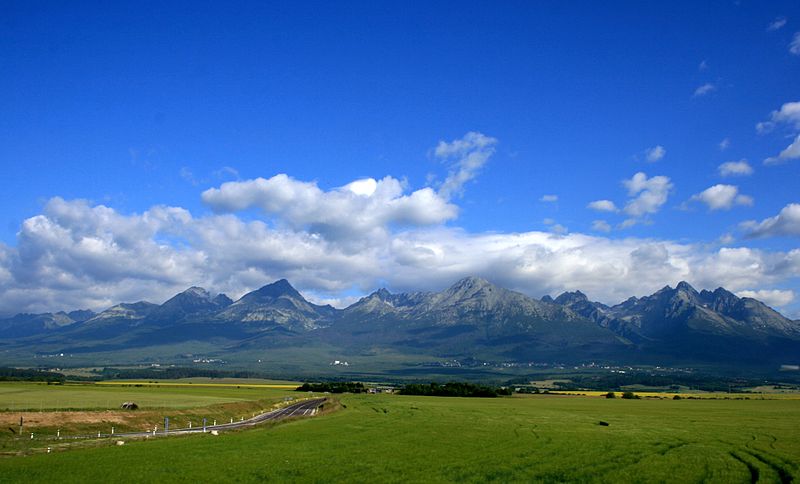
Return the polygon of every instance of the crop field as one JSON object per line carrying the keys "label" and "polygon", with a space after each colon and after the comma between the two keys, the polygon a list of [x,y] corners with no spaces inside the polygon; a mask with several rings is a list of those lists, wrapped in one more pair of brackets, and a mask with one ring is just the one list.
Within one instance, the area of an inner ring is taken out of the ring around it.
{"label": "crop field", "polygon": [[[634,391],[635,395],[641,398],[666,399],[670,399],[676,397],[694,399],[750,400],[751,399],[790,400],[800,400],[800,392],[794,391],[789,391],[781,392],[772,390],[768,392],[738,393],[706,392],[668,392]],[[607,395],[608,391],[566,390],[558,390],[550,393],[561,395],[600,397]],[[623,392],[615,392],[616,397],[620,397]]]}
{"label": "crop field", "polygon": [[343,395],[323,415],[268,427],[220,434],[131,441],[120,447],[109,441],[92,448],[0,458],[0,481],[119,482],[228,482],[232,481],[373,482],[418,482],[555,481],[788,482],[800,476],[800,400],[629,400],[574,396],[539,395],[489,399],[473,399],[384,395]]}
{"label": "crop field", "polygon": [[[105,382],[101,384],[80,384],[48,385],[44,383],[0,382],[0,437],[0,455],[16,455],[33,452],[46,446],[58,448],[75,447],[67,440],[53,441],[58,436],[93,435],[99,432],[104,433],[134,431],[148,431],[162,424],[165,417],[169,417],[175,426],[200,425],[204,417],[209,424],[216,421],[220,423],[246,418],[269,409],[289,398],[297,398],[296,384],[233,380],[222,383],[211,383],[197,378],[181,382]],[[136,402],[140,409],[133,411],[119,409],[121,402]],[[24,427],[19,427],[21,417]]]}
{"label": "crop field", "polygon": [[29,410],[36,411],[70,409],[76,410],[99,409],[116,409],[125,401],[134,401],[142,408],[190,408],[215,404],[237,402],[245,400],[259,400],[271,395],[282,395],[298,386],[298,384],[286,384],[256,383],[247,381],[239,382],[213,383],[203,380],[195,381],[181,382],[114,381],[97,383],[81,384],[49,385],[45,383],[0,383],[0,410]]}

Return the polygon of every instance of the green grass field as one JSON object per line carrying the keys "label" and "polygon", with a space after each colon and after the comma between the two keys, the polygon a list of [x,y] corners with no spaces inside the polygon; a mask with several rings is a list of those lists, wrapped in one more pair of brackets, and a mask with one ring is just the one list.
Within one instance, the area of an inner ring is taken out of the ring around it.
{"label": "green grass field", "polygon": [[327,482],[418,482],[555,481],[787,482],[800,476],[800,402],[793,400],[628,400],[579,397],[539,396],[486,399],[465,399],[387,395],[347,395],[341,398],[342,409],[318,417],[217,436],[206,435],[129,442],[120,448],[109,442],[100,447],[0,459],[0,481],[119,482],[232,482],[264,481]]}
{"label": "green grass field", "polygon": [[79,384],[49,385],[45,383],[9,382],[0,383],[0,410],[30,410],[34,411],[68,409],[118,409],[121,403],[128,401],[136,402],[142,409],[165,408],[183,409],[216,404],[238,402],[245,400],[258,400],[287,393],[293,386],[281,381],[279,385],[272,382],[230,381],[213,383],[209,380],[195,379],[188,379],[181,382],[161,382],[149,385],[147,381],[125,382],[103,382],[103,384]]}

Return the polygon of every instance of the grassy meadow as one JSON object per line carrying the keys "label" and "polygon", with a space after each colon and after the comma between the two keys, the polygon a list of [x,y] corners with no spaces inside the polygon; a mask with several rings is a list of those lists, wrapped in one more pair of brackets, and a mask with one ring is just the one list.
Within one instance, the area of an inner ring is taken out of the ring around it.
{"label": "grassy meadow", "polygon": [[188,379],[180,382],[160,381],[113,381],[93,383],[70,383],[62,385],[49,385],[45,383],[13,382],[0,382],[0,411],[7,410],[49,411],[56,410],[117,410],[122,402],[135,401],[142,409],[165,408],[191,408],[215,404],[239,402],[245,400],[259,400],[274,395],[283,395],[297,387],[299,383],[282,382],[278,383],[245,381],[237,382],[232,379],[220,382],[202,379]]}
{"label": "grassy meadow", "polygon": [[[342,482],[487,482],[584,481],[759,482],[787,482],[800,476],[800,400],[629,400],[574,396],[537,395],[490,399],[472,399],[386,395],[344,395],[321,416],[293,421],[274,426],[220,434],[130,441],[120,448],[109,441],[92,448],[10,457],[0,459],[0,481],[119,482],[237,482],[261,481]],[[221,389],[204,387],[211,394]]]}
{"label": "grassy meadow", "polygon": [[[59,449],[76,446],[74,441],[68,439],[54,440],[56,436],[94,435],[98,432],[108,434],[114,429],[114,433],[151,430],[155,427],[163,428],[164,417],[169,417],[173,428],[201,425],[203,417],[210,424],[239,420],[267,410],[283,402],[285,398],[302,396],[293,391],[297,383],[229,379],[221,382],[202,379],[188,379],[180,382],[149,382],[127,381],[55,385],[25,382],[4,382],[0,384],[0,455],[16,455],[40,451],[48,446]],[[140,407],[135,411],[119,409],[122,402],[133,401]],[[23,418],[22,438],[20,438],[19,417]],[[35,439],[28,438],[33,432]]]}

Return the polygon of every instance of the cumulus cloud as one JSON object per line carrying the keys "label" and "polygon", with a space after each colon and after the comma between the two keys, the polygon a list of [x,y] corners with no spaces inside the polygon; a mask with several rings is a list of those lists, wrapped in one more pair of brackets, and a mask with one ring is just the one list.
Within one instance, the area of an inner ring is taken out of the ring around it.
{"label": "cumulus cloud", "polygon": [[784,123],[792,126],[796,129],[800,130],[800,101],[788,102],[783,104],[780,109],[772,111],[768,121],[761,122],[756,125],[756,130],[760,133],[764,133],[773,129],[778,124]]}
{"label": "cumulus cloud", "polygon": [[618,209],[613,201],[604,199],[590,202],[587,206],[587,208],[598,211],[605,212],[617,212]]}
{"label": "cumulus cloud", "polygon": [[780,29],[785,26],[787,22],[787,18],[785,17],[776,17],[769,25],[768,24],[767,31],[775,31]]}
{"label": "cumulus cloud", "polygon": [[558,196],[553,194],[544,194],[540,199],[541,202],[550,203],[557,202],[558,200]]}
{"label": "cumulus cloud", "polygon": [[[102,309],[118,302],[145,299],[159,303],[193,284],[235,297],[284,276],[315,301],[346,303],[354,290],[367,292],[385,284],[393,290],[440,290],[464,275],[480,275],[500,284],[535,296],[580,288],[598,300],[613,304],[631,295],[643,295],[685,279],[701,287],[723,286],[735,291],[772,287],[800,275],[800,248],[786,253],[746,248],[709,249],[707,245],[637,238],[614,239],[584,235],[535,231],[519,233],[472,233],[459,228],[442,225],[391,228],[391,237],[372,237],[367,233],[357,233],[364,245],[354,252],[334,237],[274,221],[244,220],[232,213],[195,217],[183,208],[156,206],[142,213],[122,214],[112,208],[83,201],[53,198],[39,214],[24,221],[15,247],[0,245],[0,314],[80,308]],[[354,196],[369,197],[371,183],[356,184]],[[377,181],[372,197],[382,189]],[[551,230],[559,231],[554,220]]]}
{"label": "cumulus cloud", "polygon": [[716,86],[711,83],[707,83],[702,85],[695,89],[693,96],[698,97],[704,96],[716,90]]}
{"label": "cumulus cloud", "polygon": [[[765,159],[764,164],[769,165],[782,163],[791,159],[800,158],[800,133],[796,132],[800,130],[800,101],[784,103],[780,109],[772,112],[769,120],[757,123],[756,128],[757,132],[761,134],[767,133],[780,125],[786,125],[795,130],[796,136],[793,142],[776,156]],[[798,42],[798,50],[800,53],[800,33],[798,33],[795,38]]]}
{"label": "cumulus cloud", "polygon": [[475,178],[480,170],[494,153],[497,140],[478,132],[469,132],[461,138],[450,142],[440,141],[434,151],[434,155],[441,160],[452,163],[449,173],[439,189],[439,194],[443,199],[448,200],[463,193],[463,188],[466,183]]}
{"label": "cumulus cloud", "polygon": [[745,158],[738,161],[731,161],[721,164],[718,168],[720,175],[724,177],[735,176],[747,176],[752,174],[753,170]]}
{"label": "cumulus cloud", "polygon": [[771,290],[743,290],[736,293],[738,297],[745,297],[757,299],[763,302],[769,306],[781,308],[780,307],[790,304],[795,298],[795,293],[791,290],[782,290],[775,289]]}
{"label": "cumulus cloud", "polygon": [[[286,277],[313,301],[346,305],[355,296],[385,285],[394,290],[438,290],[467,275],[477,275],[533,296],[580,288],[599,300],[612,303],[632,295],[643,295],[684,278],[704,287],[725,286],[732,290],[757,290],[800,276],[800,251],[772,252],[746,248],[711,250],[707,246],[637,238],[616,239],[572,233],[552,219],[547,230],[516,233],[474,233],[446,224],[456,219],[460,209],[452,200],[493,154],[496,139],[470,132],[460,140],[439,143],[433,155],[450,163],[449,175],[436,191],[429,186],[413,190],[394,177],[356,179],[338,188],[322,189],[316,182],[299,180],[282,173],[268,178],[230,181],[202,192],[201,199],[214,213],[198,217],[181,207],[155,206],[141,213],[123,214],[111,207],[86,201],[51,198],[39,214],[22,222],[15,247],[0,243],[0,315],[82,308],[101,310],[117,302],[143,300],[159,303],[193,284],[236,297],[277,279]],[[624,182],[630,199],[623,209],[629,218],[621,225],[643,223],[664,205],[672,186],[668,177],[637,174]],[[753,225],[752,234],[785,229],[785,221],[761,222]],[[612,201],[598,200],[589,207],[608,212],[619,211]],[[610,232],[611,226],[601,219],[591,223],[595,232]]]}
{"label": "cumulus cloud", "polygon": [[781,209],[777,215],[765,219],[759,222],[755,221],[748,221],[741,224],[741,228],[745,231],[746,235],[751,238],[777,236],[800,236],[800,203],[790,203]]}
{"label": "cumulus cloud", "polygon": [[722,209],[726,210],[730,209],[735,205],[751,206],[755,202],[751,196],[740,194],[737,186],[722,184],[717,184],[691,197],[690,201],[699,201],[706,204],[709,210],[713,211]]}
{"label": "cumulus cloud", "polygon": [[386,236],[391,225],[415,226],[436,225],[455,218],[459,209],[429,187],[406,194],[400,181],[391,177],[385,177],[381,180],[367,179],[356,180],[342,187],[326,191],[319,188],[316,183],[300,181],[280,173],[268,179],[261,178],[224,183],[218,188],[212,188],[202,192],[202,200],[217,212],[236,212],[256,207],[294,230],[307,230],[335,240],[357,240],[363,238]]}
{"label": "cumulus cloud", "polygon": [[777,157],[770,157],[765,159],[764,162],[765,165],[774,165],[783,163],[789,160],[794,159],[800,158],[800,133],[788,147],[781,151]]}
{"label": "cumulus cloud", "polygon": [[656,162],[660,160],[664,157],[666,153],[666,149],[660,145],[655,146],[645,150],[645,160],[650,163]]}
{"label": "cumulus cloud", "polygon": [[673,186],[669,178],[665,176],[656,176],[648,178],[646,174],[642,172],[638,172],[629,180],[623,180],[623,185],[627,188],[629,196],[632,197],[627,203],[624,208],[625,213],[633,217],[639,217],[658,212],[662,206],[666,203],[669,193]]}

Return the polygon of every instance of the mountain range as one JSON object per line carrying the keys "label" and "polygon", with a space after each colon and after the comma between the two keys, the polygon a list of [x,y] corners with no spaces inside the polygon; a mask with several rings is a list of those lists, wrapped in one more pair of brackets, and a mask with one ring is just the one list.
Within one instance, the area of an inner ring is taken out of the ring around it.
{"label": "mountain range", "polygon": [[8,355],[62,353],[112,356],[121,351],[138,351],[158,346],[163,354],[184,352],[187,344],[200,344],[206,353],[221,356],[252,352],[299,351],[321,347],[345,355],[393,353],[426,358],[477,358],[486,360],[523,362],[542,361],[582,362],[589,361],[660,364],[682,362],[766,365],[788,363],[797,364],[800,359],[800,321],[792,321],[756,299],[739,297],[722,288],[698,291],[685,281],[642,298],[633,297],[615,306],[592,302],[580,291],[537,299],[492,284],[482,278],[468,277],[440,292],[393,293],[381,288],[344,309],[310,303],[286,280],[275,281],[234,301],[224,294],[214,295],[200,287],[192,287],[159,305],[147,302],[121,303],[98,313],[87,310],[38,314],[20,314],[0,321],[0,360],[14,358]]}

